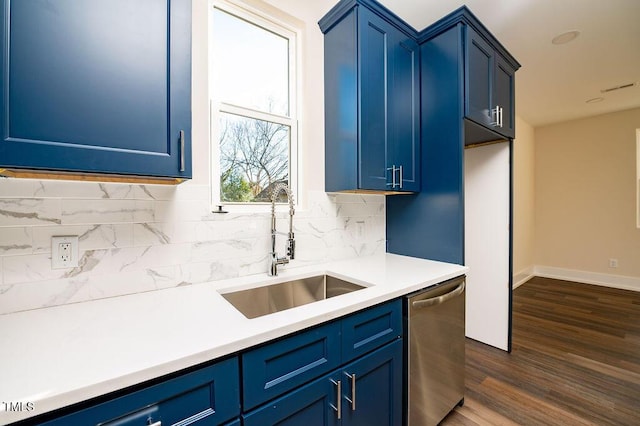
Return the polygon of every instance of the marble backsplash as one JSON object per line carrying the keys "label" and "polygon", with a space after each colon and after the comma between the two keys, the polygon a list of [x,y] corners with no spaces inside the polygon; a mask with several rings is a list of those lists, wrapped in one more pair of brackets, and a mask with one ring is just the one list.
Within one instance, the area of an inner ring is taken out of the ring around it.
{"label": "marble backsplash", "polygon": [[[270,214],[263,208],[261,212],[235,213],[232,205],[228,214],[210,213],[208,186],[189,183],[177,186],[110,184],[79,182],[0,179],[0,314],[135,293],[253,274],[266,274],[270,244]],[[334,195],[318,191],[307,192],[304,206],[298,207],[294,219],[294,230],[296,237],[296,258],[286,268],[385,252],[385,204],[383,196],[342,194]],[[79,267],[67,269],[51,269],[51,237],[57,235],[79,235]],[[288,208],[280,206],[277,213],[279,230],[286,231],[288,224]],[[280,238],[278,253],[284,253],[284,238]]]}

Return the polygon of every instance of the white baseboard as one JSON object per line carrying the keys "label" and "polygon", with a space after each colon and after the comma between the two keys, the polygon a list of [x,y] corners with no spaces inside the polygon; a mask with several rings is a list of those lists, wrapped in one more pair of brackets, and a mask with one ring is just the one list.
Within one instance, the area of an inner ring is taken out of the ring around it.
{"label": "white baseboard", "polygon": [[[627,276],[614,275],[552,267],[536,265],[532,269],[533,276],[557,279],[571,281],[608,287],[636,291],[640,291],[640,278]],[[514,278],[514,289],[516,287]]]}
{"label": "white baseboard", "polygon": [[513,277],[513,284],[512,288],[515,289],[526,282],[530,279],[535,276],[534,269],[533,265],[520,271],[516,274]]}

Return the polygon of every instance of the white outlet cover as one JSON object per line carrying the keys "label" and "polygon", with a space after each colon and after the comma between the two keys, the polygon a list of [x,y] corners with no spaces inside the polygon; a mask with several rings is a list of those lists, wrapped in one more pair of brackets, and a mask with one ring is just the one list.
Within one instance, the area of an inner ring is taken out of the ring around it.
{"label": "white outlet cover", "polygon": [[[63,269],[77,267],[79,259],[78,236],[52,236],[52,243],[51,257],[52,261],[52,269]],[[60,249],[60,245],[66,243],[70,244],[70,255],[68,259],[64,259],[63,254]]]}

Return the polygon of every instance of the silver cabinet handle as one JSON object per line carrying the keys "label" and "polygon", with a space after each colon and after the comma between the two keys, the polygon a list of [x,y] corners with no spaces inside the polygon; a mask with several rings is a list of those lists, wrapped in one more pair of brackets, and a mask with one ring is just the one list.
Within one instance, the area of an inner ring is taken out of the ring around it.
{"label": "silver cabinet handle", "polygon": [[450,292],[440,296],[425,299],[412,302],[412,306],[415,308],[423,308],[443,303],[459,295],[464,291],[466,282],[462,281],[459,286]]}
{"label": "silver cabinet handle", "polygon": [[180,130],[179,134],[180,150],[180,170],[181,172],[185,171],[185,145],[184,134],[184,130]]}
{"label": "silver cabinet handle", "polygon": [[342,387],[340,379],[336,382],[335,380],[331,379],[331,381],[336,387],[336,407],[332,404],[329,405],[337,412],[337,419],[341,421],[341,413],[342,409],[341,405],[342,393]]}
{"label": "silver cabinet handle", "polygon": [[403,165],[399,166],[399,188],[402,189],[403,187]]}
{"label": "silver cabinet handle", "polygon": [[149,426],[161,426],[161,421],[157,421],[157,422],[147,425]]}
{"label": "silver cabinet handle", "polygon": [[351,398],[349,398],[345,397],[345,398],[351,405],[352,412],[356,410],[356,377],[355,373],[350,375],[350,374],[345,372],[345,374],[351,381]]}
{"label": "silver cabinet handle", "polygon": [[503,125],[503,107],[500,107],[500,114],[499,119],[500,117],[499,125],[502,129]]}
{"label": "silver cabinet handle", "polygon": [[497,127],[503,127],[503,108],[498,105],[496,105],[496,121],[493,123],[492,124]]}
{"label": "silver cabinet handle", "polygon": [[495,108],[491,110],[491,117],[493,121],[489,124],[496,127],[500,126],[500,108],[497,104]]}
{"label": "silver cabinet handle", "polygon": [[394,189],[396,185],[396,172],[397,168],[393,165],[391,166],[393,167],[385,169],[388,171],[391,171],[392,181],[391,183],[386,183],[387,186],[391,185],[391,188]]}

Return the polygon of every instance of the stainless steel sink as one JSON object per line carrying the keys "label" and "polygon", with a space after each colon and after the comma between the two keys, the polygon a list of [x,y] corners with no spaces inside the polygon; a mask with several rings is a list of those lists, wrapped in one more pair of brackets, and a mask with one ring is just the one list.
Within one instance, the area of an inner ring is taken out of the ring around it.
{"label": "stainless steel sink", "polygon": [[348,282],[328,275],[321,275],[312,277],[293,280],[276,284],[222,294],[224,298],[249,319],[277,312],[359,290],[367,287]]}

